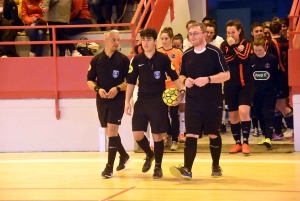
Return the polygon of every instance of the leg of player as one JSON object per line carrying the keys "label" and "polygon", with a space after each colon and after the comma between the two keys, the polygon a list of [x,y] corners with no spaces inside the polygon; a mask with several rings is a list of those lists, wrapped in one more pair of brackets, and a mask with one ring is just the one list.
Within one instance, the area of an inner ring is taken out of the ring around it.
{"label": "leg of player", "polygon": [[229,115],[231,127],[231,131],[236,144],[233,146],[229,152],[232,153],[237,153],[242,151],[241,136],[241,127],[239,114],[238,110],[234,111],[229,111]]}
{"label": "leg of player", "polygon": [[287,130],[284,134],[285,139],[286,138],[290,138],[293,137],[294,133],[293,115],[293,111],[288,107],[285,99],[277,99],[276,106],[277,109],[282,113],[287,124],[288,129]]}
{"label": "leg of player", "polygon": [[208,135],[210,139],[210,148],[212,160],[212,172],[211,176],[216,177],[222,176],[222,170],[220,166],[219,167],[219,162],[221,153],[222,145],[222,139],[220,135],[220,133],[216,134],[208,134]]}
{"label": "leg of player", "polygon": [[177,151],[178,147],[178,139],[180,123],[179,124],[179,120],[180,122],[178,114],[179,106],[171,106],[170,109],[171,124],[170,127],[169,134],[171,134],[172,140],[170,150],[173,151]]}
{"label": "leg of player", "polygon": [[184,143],[185,141],[184,135],[185,131],[185,112],[184,114],[185,110],[185,103],[180,103],[179,108],[179,115],[180,113],[179,122],[180,123],[179,132],[178,140],[180,143]]}
{"label": "leg of player", "polygon": [[246,105],[240,105],[239,108],[239,113],[241,121],[241,127],[243,136],[243,140],[242,151],[244,154],[249,154],[250,152],[249,141],[249,135],[251,127],[250,110],[250,106]]}
{"label": "leg of player", "polygon": [[111,178],[113,175],[113,168],[116,155],[120,141],[119,142],[118,131],[119,125],[113,124],[109,124],[108,122],[106,130],[106,134],[108,135],[108,161],[106,166],[103,172],[102,173],[102,177],[105,178]]}
{"label": "leg of player", "polygon": [[[164,147],[163,136],[167,134],[166,133],[162,133],[158,134],[152,133],[153,138],[154,142],[154,150],[155,164],[153,178],[158,179],[158,178],[162,178],[163,174],[161,166],[162,162]],[[151,168],[151,165],[150,166]]]}
{"label": "leg of player", "polygon": [[200,135],[192,134],[186,134],[186,139],[184,149],[184,162],[183,166],[181,163],[179,166],[172,166],[170,167],[170,171],[172,175],[178,178],[191,179],[192,179],[192,168],[194,160],[196,156],[197,148],[197,143],[199,136]]}
{"label": "leg of player", "polygon": [[[154,154],[150,147],[147,137],[144,135],[144,131],[133,131],[133,135],[137,143],[144,152],[146,155],[145,162],[142,169],[142,172],[145,173],[149,171],[151,167],[152,163],[154,159]],[[156,144],[155,145],[156,147]]]}
{"label": "leg of player", "polygon": [[120,155],[119,164],[116,169],[118,171],[120,171],[125,170],[125,169],[127,165],[130,161],[131,160],[129,155],[128,154],[125,150],[122,144],[121,139],[119,134],[118,132],[119,145],[117,149],[117,151]]}
{"label": "leg of player", "polygon": [[272,136],[272,140],[274,141],[278,141],[283,139],[284,137],[284,135],[283,135],[281,126],[282,122],[282,118],[283,118],[282,114],[279,110],[275,108],[274,116],[275,114],[274,121],[274,132]]}

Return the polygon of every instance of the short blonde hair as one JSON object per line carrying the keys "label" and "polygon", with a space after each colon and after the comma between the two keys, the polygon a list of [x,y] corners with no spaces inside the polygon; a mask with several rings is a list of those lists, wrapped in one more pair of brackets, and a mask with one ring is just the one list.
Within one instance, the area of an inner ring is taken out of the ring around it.
{"label": "short blonde hair", "polygon": [[104,34],[104,40],[108,39],[111,35],[112,33],[116,33],[119,34],[119,31],[117,30],[109,30],[111,31],[106,31]]}

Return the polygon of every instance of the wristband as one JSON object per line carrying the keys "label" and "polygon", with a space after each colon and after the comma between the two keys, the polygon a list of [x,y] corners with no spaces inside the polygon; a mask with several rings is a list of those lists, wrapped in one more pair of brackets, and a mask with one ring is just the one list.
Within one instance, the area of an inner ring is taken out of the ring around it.
{"label": "wristband", "polygon": [[179,91],[181,93],[182,92],[186,93],[187,92],[183,89]]}
{"label": "wristband", "polygon": [[184,86],[185,85],[186,79],[187,79],[186,77],[183,81]]}
{"label": "wristband", "polygon": [[117,91],[120,92],[121,90],[121,88],[117,86],[116,87]]}
{"label": "wristband", "polygon": [[208,81],[209,84],[211,82],[211,78],[208,76],[207,75]]}
{"label": "wristband", "polygon": [[94,88],[94,91],[98,93],[100,89],[100,87],[96,85]]}

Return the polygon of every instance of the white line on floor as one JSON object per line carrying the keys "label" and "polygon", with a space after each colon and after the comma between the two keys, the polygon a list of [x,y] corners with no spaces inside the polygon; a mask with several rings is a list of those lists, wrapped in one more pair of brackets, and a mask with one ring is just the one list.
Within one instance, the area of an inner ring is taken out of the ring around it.
{"label": "white line on floor", "polygon": [[[102,158],[100,159],[43,159],[13,160],[0,160],[0,163],[93,163],[106,162],[107,160],[106,158]],[[220,162],[223,163],[274,163],[289,163],[300,164],[300,160],[269,160],[263,159],[259,160],[243,159],[221,159]],[[183,162],[183,158],[181,159],[163,159],[163,162],[176,162],[178,163]],[[195,161],[198,162],[207,162],[211,163],[212,159],[202,159],[196,158]],[[132,162],[138,162],[142,163],[145,161],[142,159],[131,159]]]}

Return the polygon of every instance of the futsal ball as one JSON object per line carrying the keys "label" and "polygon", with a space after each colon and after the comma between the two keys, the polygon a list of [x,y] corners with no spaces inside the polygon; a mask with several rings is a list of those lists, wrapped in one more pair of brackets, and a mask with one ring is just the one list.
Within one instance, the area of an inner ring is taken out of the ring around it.
{"label": "futsal ball", "polygon": [[173,88],[169,88],[165,90],[162,95],[162,98],[165,104],[169,106],[174,106],[175,102],[179,101],[177,99],[177,97],[179,93],[177,89]]}

